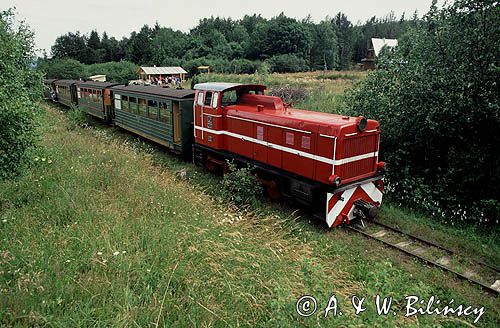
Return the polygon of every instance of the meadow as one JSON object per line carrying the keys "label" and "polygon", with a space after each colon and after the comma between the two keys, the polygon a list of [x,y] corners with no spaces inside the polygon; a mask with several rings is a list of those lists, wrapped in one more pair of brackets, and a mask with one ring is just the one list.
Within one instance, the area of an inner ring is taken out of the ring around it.
{"label": "meadow", "polygon": [[[5,326],[66,326],[257,327],[335,326],[340,327],[432,326],[437,327],[472,326],[473,317],[404,316],[405,297],[412,294],[426,300],[434,296],[443,302],[484,307],[486,311],[477,324],[482,327],[497,327],[500,314],[498,299],[484,294],[479,288],[400,254],[342,228],[330,230],[290,207],[263,200],[255,207],[239,207],[226,201],[220,190],[220,179],[170,154],[163,148],[89,118],[82,119],[81,114],[55,105],[39,104],[43,148],[36,154],[34,167],[23,177],[0,185],[0,325]],[[380,219],[439,242],[469,255],[475,255],[493,263],[499,263],[498,241],[495,236],[481,235],[470,229],[444,226],[393,203],[383,205]],[[311,73],[258,76],[230,76],[225,78],[245,82],[259,78],[272,87],[287,85],[299,86],[312,91],[296,106],[327,111],[336,110],[343,92],[365,73],[340,72],[327,75],[322,79]],[[320,309],[310,317],[299,317],[294,304],[301,295],[315,295]],[[374,296],[393,297],[395,315],[375,315]],[[337,297],[342,315],[324,317],[326,305],[333,294]],[[366,311],[355,316],[350,300],[353,295],[367,298]],[[180,170],[187,170],[186,179],[178,178]]]}

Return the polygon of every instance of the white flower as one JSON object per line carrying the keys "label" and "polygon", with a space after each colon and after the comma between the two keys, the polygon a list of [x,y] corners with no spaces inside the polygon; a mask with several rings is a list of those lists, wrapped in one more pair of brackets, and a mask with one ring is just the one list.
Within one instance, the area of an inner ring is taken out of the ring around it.
{"label": "white flower", "polygon": [[102,256],[103,253],[99,251],[100,252],[97,252],[98,257],[99,256]]}
{"label": "white flower", "polygon": [[122,251],[122,254],[126,254],[126,251]]}
{"label": "white flower", "polygon": [[5,223],[7,222],[7,219],[3,219],[2,222]]}
{"label": "white flower", "polygon": [[116,251],[112,254],[115,256],[119,255],[121,253],[118,251]]}

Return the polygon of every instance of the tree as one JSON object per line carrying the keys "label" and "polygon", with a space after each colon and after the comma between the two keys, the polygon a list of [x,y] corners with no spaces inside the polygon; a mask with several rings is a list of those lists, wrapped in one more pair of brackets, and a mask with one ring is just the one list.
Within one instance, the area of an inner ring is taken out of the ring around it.
{"label": "tree", "polygon": [[0,12],[0,76],[0,107],[0,180],[18,176],[28,167],[32,160],[34,150],[37,144],[37,115],[38,109],[35,103],[41,96],[41,77],[38,72],[31,68],[35,59],[33,34],[27,26],[22,23],[16,21],[12,10]]}
{"label": "tree", "polygon": [[92,63],[94,60],[93,55],[91,49],[87,47],[87,39],[84,34],[83,36],[78,31],[75,33],[68,33],[64,35],[57,37],[54,45],[53,45],[51,50],[53,58],[60,58],[58,59],[70,58],[75,59],[83,63]]}
{"label": "tree", "polygon": [[338,65],[337,36],[329,21],[325,20],[316,25],[313,25],[312,32],[312,44],[310,58],[310,65],[311,69],[322,69],[326,70],[336,68]]}
{"label": "tree", "polygon": [[280,54],[294,54],[303,58],[306,56],[311,45],[311,36],[307,28],[296,20],[285,16],[283,12],[280,15],[271,19],[267,25],[265,43],[262,52],[270,56]]}
{"label": "tree", "polygon": [[68,79],[77,79],[84,78],[88,75],[83,64],[78,61],[74,59],[59,59],[51,59],[43,60],[39,61],[38,69],[43,72],[47,78]]}
{"label": "tree", "polygon": [[339,68],[343,70],[349,69],[354,53],[354,46],[355,36],[353,26],[352,24],[344,14],[339,12],[332,20],[332,24],[336,27],[335,29],[337,37],[338,52],[339,62]]}
{"label": "tree", "polygon": [[459,210],[465,206],[477,209],[468,218],[475,219],[480,217],[492,220],[500,216],[500,158],[497,153],[500,142],[500,96],[498,89],[499,64],[497,47],[500,42],[500,11],[493,0],[458,0],[438,10],[435,2],[419,27],[401,39],[398,47],[393,51],[388,51],[379,58],[379,66],[384,67],[373,73],[351,94],[347,103],[351,108],[353,114],[360,114],[379,119],[384,133],[381,145],[382,155],[391,165],[388,178],[398,185],[397,194],[404,198],[405,193],[412,196],[404,199],[411,204],[437,213],[444,209],[456,217],[464,218]]}

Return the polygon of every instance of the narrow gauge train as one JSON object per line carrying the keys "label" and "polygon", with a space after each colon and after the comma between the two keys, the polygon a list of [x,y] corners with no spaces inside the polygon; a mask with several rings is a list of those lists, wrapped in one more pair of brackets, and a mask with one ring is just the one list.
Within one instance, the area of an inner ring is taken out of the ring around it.
{"label": "narrow gauge train", "polygon": [[375,218],[382,200],[383,184],[382,175],[385,164],[378,160],[380,130],[378,122],[361,117],[353,117],[295,109],[278,97],[265,95],[266,86],[231,83],[203,83],[195,85],[194,90],[174,89],[69,80],[45,80],[47,97],[67,106],[78,106],[87,113],[167,147],[176,153],[193,159],[194,163],[205,166],[211,171],[224,171],[226,160],[230,159],[253,166],[257,175],[271,198],[276,199],[285,198],[307,206],[330,227],[349,222],[357,218]]}

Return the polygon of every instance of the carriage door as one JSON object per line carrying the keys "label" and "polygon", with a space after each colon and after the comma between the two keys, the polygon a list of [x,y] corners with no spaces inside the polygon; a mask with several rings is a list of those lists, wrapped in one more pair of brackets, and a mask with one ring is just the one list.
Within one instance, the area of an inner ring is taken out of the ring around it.
{"label": "carriage door", "polygon": [[179,143],[181,140],[181,118],[179,106],[179,101],[172,101],[173,118],[174,138],[174,143]]}

